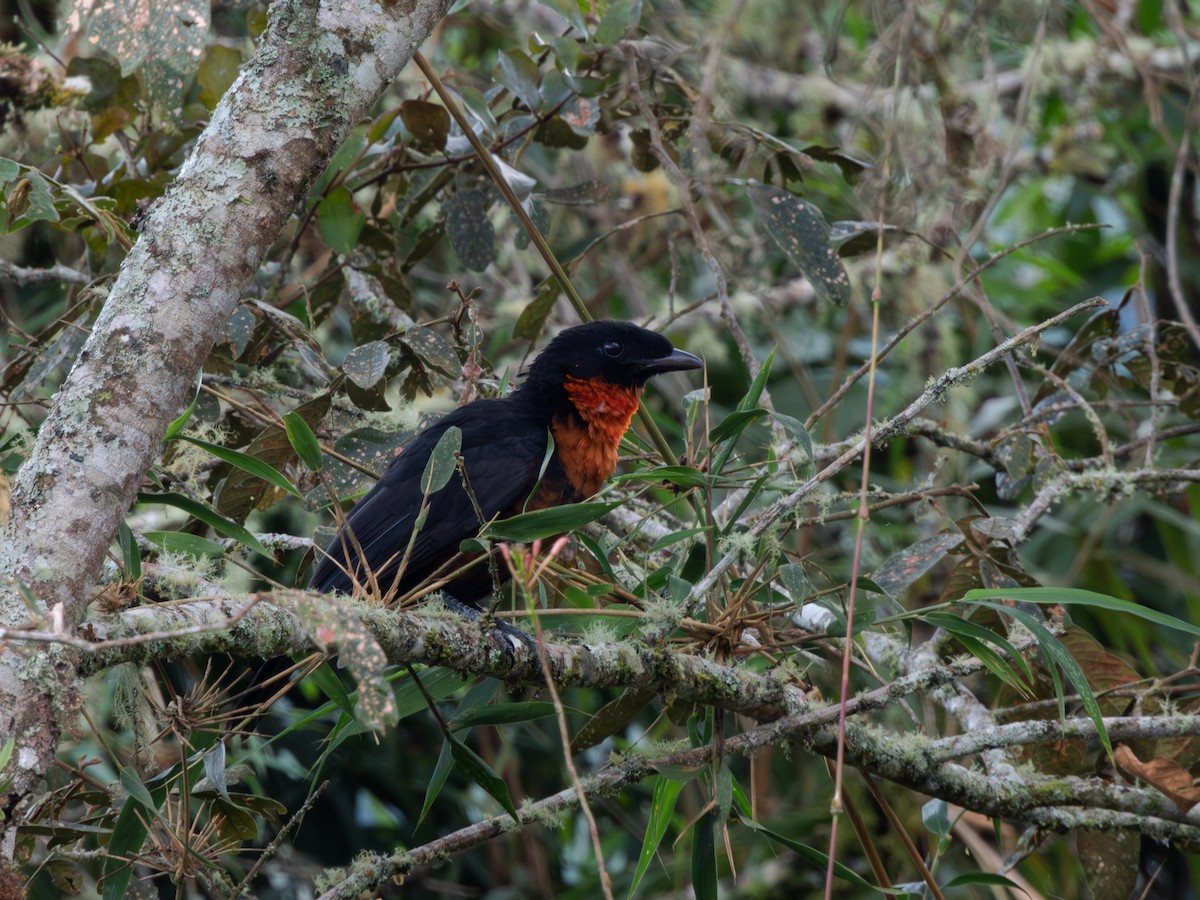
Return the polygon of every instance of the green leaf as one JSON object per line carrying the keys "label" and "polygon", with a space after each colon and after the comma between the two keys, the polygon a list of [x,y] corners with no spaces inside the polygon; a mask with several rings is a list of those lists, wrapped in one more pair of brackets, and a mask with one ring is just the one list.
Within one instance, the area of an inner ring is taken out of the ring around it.
{"label": "green leaf", "polygon": [[334,251],[344,255],[349,254],[356,248],[358,239],[366,220],[366,215],[359,211],[349,190],[343,186],[337,186],[317,206],[318,222],[318,229],[325,244]]}
{"label": "green leaf", "polygon": [[540,334],[560,292],[560,287],[556,279],[549,279],[541,284],[534,298],[521,312],[514,327],[513,337],[535,340]]}
{"label": "green leaf", "polygon": [[462,430],[456,426],[450,426],[443,433],[432,451],[424,469],[421,480],[423,492],[427,497],[439,491],[447,485],[457,470],[456,454],[461,450]]}
{"label": "green leaf", "polygon": [[308,676],[327,698],[333,702],[343,714],[351,719],[355,718],[355,702],[347,692],[342,681],[329,662],[324,662]]}
{"label": "green leaf", "polygon": [[966,593],[963,599],[967,602],[995,599],[1009,599],[1030,602],[1042,605],[1080,605],[1133,615],[1156,624],[1195,636],[1200,636],[1199,626],[1147,607],[1114,597],[1082,589],[1047,587],[1029,587],[1031,588],[974,589]]}
{"label": "green leaf", "polygon": [[734,780],[732,772],[728,764],[728,759],[722,759],[715,779],[716,785],[715,795],[718,824],[724,825],[728,820],[733,801],[734,787]]}
{"label": "green leaf", "polygon": [[759,220],[780,247],[812,285],[819,299],[843,305],[849,300],[851,291],[849,278],[830,240],[830,229],[819,209],[811,203],[785,190],[761,184],[751,184],[749,188],[750,197]]}
{"label": "green leaf", "polygon": [[1012,667],[1006,660],[982,642],[963,634],[959,634],[954,637],[965,649],[1001,680],[1019,694],[1028,698],[1032,698],[1033,694],[1028,684],[1022,681]]}
{"label": "green leaf", "polygon": [[221,98],[236,79],[242,62],[242,55],[240,51],[220,44],[214,44],[209,46],[196,74],[196,82],[200,89],[199,99],[210,111],[214,109]]}
{"label": "green leaf", "polygon": [[210,9],[209,0],[174,0],[157,8],[144,7],[144,14],[136,14],[129,4],[121,3],[91,5],[87,22],[88,46],[104,51],[120,61],[123,75],[140,71],[157,114],[172,121],[177,120],[182,106],[184,86],[198,69],[208,36]]}
{"label": "green leaf", "polygon": [[15,179],[5,191],[3,198],[4,223],[6,231],[12,231],[36,221],[45,221],[56,222],[60,219],[48,181],[37,169],[27,168],[23,177]]}
{"label": "green leaf", "polygon": [[1017,883],[1000,874],[988,872],[969,872],[955,877],[944,885],[945,889],[976,885],[1008,887],[1013,890],[1029,896],[1028,892]]}
{"label": "green leaf", "polygon": [[122,521],[119,527],[118,535],[121,548],[124,567],[124,581],[128,583],[136,583],[141,577],[141,555],[135,539],[126,522]]}
{"label": "green leaf", "polygon": [[698,526],[685,529],[665,535],[654,542],[646,553],[651,554],[695,536],[706,533],[709,529],[708,526]]}
{"label": "green leaf", "polygon": [[418,818],[417,827],[424,821],[441,791],[453,767],[453,755],[450,742],[444,739],[434,770],[429,779],[421,812]]}
{"label": "green leaf", "polygon": [[[124,900],[134,868],[129,862],[141,851],[147,833],[147,824],[157,816],[158,805],[166,793],[166,787],[161,787],[151,793],[129,769],[123,769],[119,775],[131,797],[122,806],[106,848],[103,866],[103,900]],[[139,795],[147,799],[148,803],[139,799]]]}
{"label": "green leaf", "polygon": [[403,100],[400,106],[400,116],[406,128],[418,143],[441,151],[445,148],[451,125],[451,119],[448,112],[443,106],[426,101],[414,99]]}
{"label": "green leaf", "polygon": [[364,390],[373,388],[384,376],[391,359],[391,349],[385,341],[372,341],[352,349],[346,356],[340,368],[352,382]]}
{"label": "green leaf", "polygon": [[896,552],[877,567],[872,575],[873,580],[888,596],[901,598],[909,587],[965,539],[961,533],[945,532],[914,544]]}
{"label": "green leaf", "polygon": [[[450,696],[468,685],[470,680],[445,668],[437,667],[420,671],[421,684],[429,695],[439,700]],[[394,693],[399,719],[413,715],[429,707],[424,694],[406,673],[398,673],[403,682]]]}
{"label": "green leaf", "polygon": [[929,832],[941,838],[949,837],[950,831],[950,825],[947,802],[936,798],[925,803],[921,809],[921,814],[923,823]]}
{"label": "green leaf", "polygon": [[771,412],[772,417],[783,427],[802,449],[810,462],[814,459],[814,450],[811,436],[798,419],[781,413]]}
{"label": "green leaf", "polygon": [[203,556],[210,556],[219,557],[224,555],[225,551],[223,546],[216,542],[186,533],[174,531],[147,531],[142,533],[145,539],[170,552],[182,552],[196,557]]}
{"label": "green leaf", "polygon": [[760,406],[751,409],[741,410],[736,410],[725,417],[709,434],[709,442],[714,445],[725,440],[736,440],[749,425],[768,415],[768,411]]}
{"label": "green leaf", "polygon": [[928,623],[941,628],[956,636],[967,636],[979,641],[993,644],[1003,650],[1017,665],[1021,666],[1027,680],[1032,683],[1033,673],[1025,659],[1006,638],[989,629],[970,621],[948,613],[932,612],[920,616]]}
{"label": "green leaf", "polygon": [[184,495],[171,492],[158,494],[138,493],[138,503],[169,505],[181,510],[210,526],[215,530],[239,542],[265,557],[273,559],[274,555],[246,528],[222,516],[203,504]]}
{"label": "green leaf", "polygon": [[298,498],[303,499],[300,493],[289,480],[272,467],[261,461],[244,453],[203,440],[186,436],[181,436],[177,439],[185,441],[206,450],[215,456],[251,475],[269,483],[289,493]]}
{"label": "green leaf", "polygon": [[462,767],[478,785],[504,808],[516,822],[520,821],[506,784],[500,776],[495,773],[487,763],[466,745],[452,735],[447,735],[451,748],[451,753],[456,764]]}
{"label": "green leaf", "polygon": [[742,487],[742,482],[730,478],[708,474],[692,467],[679,465],[680,466],[661,466],[622,475],[613,479],[613,483],[640,482],[659,482],[663,481],[685,488],[693,487],[714,488],[724,487],[731,488]]}
{"label": "green leaf", "polygon": [[632,898],[635,894],[639,884],[653,860],[672,820],[678,797],[685,783],[660,776],[655,777],[650,813],[638,861],[627,897]]}
{"label": "green leaf", "polygon": [[450,377],[458,377],[462,369],[462,365],[451,343],[438,332],[430,328],[414,324],[409,326],[401,337],[401,343],[428,364],[440,370]]}
{"label": "green leaf", "polygon": [[[274,484],[240,468],[228,474],[220,485],[216,500],[216,510],[236,521],[243,523],[252,511],[268,502],[274,502],[277,498]],[[289,465],[295,460],[295,452],[281,423],[267,426],[248,443],[245,455],[276,469]],[[298,406],[292,411],[315,429],[331,407],[332,395],[327,391]]]}
{"label": "green leaf", "polygon": [[[471,687],[461,699],[451,721],[455,721],[467,717],[475,710],[486,708],[501,686],[497,679],[486,678]],[[450,742],[444,740],[435,768],[426,791],[421,813],[418,819],[418,827],[431,809],[445,782],[453,766],[453,756]],[[422,685],[428,686],[430,680],[427,673],[420,676]],[[409,684],[416,688],[415,678]],[[460,739],[465,740],[465,732]]]}
{"label": "green leaf", "polygon": [[[734,421],[729,431],[733,431],[739,421],[743,430],[751,421],[758,416],[756,412],[772,368],[775,351],[773,348],[764,361],[746,393],[739,402],[734,413],[723,421]],[[722,472],[734,448],[736,440],[722,440],[719,445],[715,442],[711,442],[716,449],[710,471],[717,474]],[[740,413],[744,417],[735,419]],[[747,415],[751,416],[750,420],[744,419]],[[721,425],[714,432],[721,431]],[[741,434],[740,428],[735,433]]]}
{"label": "green leaf", "polygon": [[164,435],[164,443],[177,437],[186,425],[193,414],[198,402],[203,376],[203,372],[197,374],[197,383],[193,398],[191,402],[181,415],[170,423]]}
{"label": "green leaf", "polygon": [[718,900],[718,880],[716,842],[716,832],[717,818],[715,812],[709,812],[700,818],[692,827],[693,837],[691,859],[691,873],[694,896],[699,900]]}
{"label": "green leaf", "polygon": [[570,750],[573,755],[594,746],[624,727],[657,696],[657,691],[628,688],[616,699],[608,703],[595,713],[574,736],[571,741]]}
{"label": "green leaf", "polygon": [[775,352],[774,347],[764,360],[758,372],[744,396],[740,399],[736,408],[740,411],[744,411],[752,409],[758,405],[773,367]]}
{"label": "green leaf", "polygon": [[538,67],[528,55],[519,50],[499,52],[494,77],[531,111],[536,112],[540,106],[540,96],[538,88],[539,74]]}
{"label": "green leaf", "polygon": [[494,135],[497,129],[497,121],[492,113],[485,96],[478,90],[469,86],[461,85],[457,89],[464,104],[478,122],[483,125],[485,132],[488,136]]}
{"label": "green leaf", "polygon": [[230,800],[226,775],[226,760],[225,743],[217,740],[208,751],[203,754],[203,763],[206,777],[220,795],[226,800]]}
{"label": "green leaf", "polygon": [[511,541],[525,543],[538,539],[552,537],[580,528],[597,520],[622,505],[621,502],[586,502],[536,510],[491,523],[481,532],[481,537],[495,541]]}
{"label": "green leaf", "polygon": [[588,32],[585,18],[583,14],[586,7],[585,3],[581,4],[580,0],[541,0],[542,4],[554,10],[564,17],[570,25],[579,31],[581,35],[586,36]]}
{"label": "green leaf", "polygon": [[447,727],[455,731],[480,725],[504,725],[537,720],[555,715],[554,703],[529,701],[479,707],[457,714],[447,722]]}
{"label": "green leaf", "polygon": [[452,248],[464,266],[475,272],[483,272],[493,260],[495,251],[495,229],[488,215],[487,204],[488,194],[486,188],[470,188],[460,187],[442,204],[446,214],[445,226]]}
{"label": "green leaf", "polygon": [[639,20],[641,9],[641,0],[615,0],[609,4],[607,10],[602,17],[595,34],[595,39],[600,45],[611,46],[621,39],[629,28]]}
{"label": "green leaf", "polygon": [[805,599],[813,592],[811,581],[802,563],[789,563],[780,566],[778,571],[784,587],[798,608],[803,604]]}
{"label": "green leaf", "polygon": [[149,790],[142,782],[133,768],[125,767],[120,770],[119,775],[120,782],[130,796],[149,808],[154,808],[156,804]]}
{"label": "green leaf", "polygon": [[290,442],[297,455],[309,470],[315,472],[321,470],[323,463],[323,457],[319,442],[314,432],[304,420],[294,412],[289,412],[283,416],[285,431]]}
{"label": "green leaf", "polygon": [[[1052,677],[1059,702],[1060,718],[1065,718],[1065,699],[1056,666],[1062,669],[1078,694],[1086,712],[1096,726],[1098,735],[1108,757],[1112,757],[1112,746],[1103,721],[1103,714],[1082,669],[1056,636],[1049,631],[1036,617],[1021,609],[985,600],[973,601],[978,605],[1008,616],[1019,622],[1032,633],[1046,661]],[[1011,592],[1000,592],[1009,597]]]}

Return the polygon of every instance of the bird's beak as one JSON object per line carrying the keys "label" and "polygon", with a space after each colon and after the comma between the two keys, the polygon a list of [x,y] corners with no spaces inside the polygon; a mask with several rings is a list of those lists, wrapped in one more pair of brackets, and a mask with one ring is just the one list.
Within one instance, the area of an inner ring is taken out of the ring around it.
{"label": "bird's beak", "polygon": [[702,368],[704,364],[700,358],[683,350],[675,349],[669,356],[645,361],[640,368],[645,375],[650,376],[667,372],[689,370]]}

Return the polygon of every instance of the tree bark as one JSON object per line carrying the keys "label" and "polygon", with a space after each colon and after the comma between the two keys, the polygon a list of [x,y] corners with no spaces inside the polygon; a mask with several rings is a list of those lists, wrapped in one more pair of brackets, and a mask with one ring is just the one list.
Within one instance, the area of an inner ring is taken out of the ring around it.
{"label": "tree bark", "polygon": [[[396,2],[280,0],[272,5],[270,28],[217,109],[170,190],[153,206],[88,339],[42,427],[30,456],[13,481],[11,519],[0,534],[0,624],[45,626],[58,617],[69,632],[81,620],[108,547],[134,499],[144,471],[158,458],[166,426],[189,402],[198,373],[251,276],[314,179],[352,128],[369,110],[444,15],[450,0],[400,0]],[[0,647],[0,745],[13,738],[16,751],[0,782],[12,780],[1,807],[6,815],[0,853],[11,860],[19,801],[34,790],[54,760],[61,722],[78,704],[77,652],[44,643]]]}

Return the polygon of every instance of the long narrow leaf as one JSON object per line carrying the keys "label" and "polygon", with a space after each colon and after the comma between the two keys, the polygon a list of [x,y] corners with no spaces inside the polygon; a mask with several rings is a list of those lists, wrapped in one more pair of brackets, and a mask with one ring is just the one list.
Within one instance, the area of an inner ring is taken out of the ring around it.
{"label": "long narrow leaf", "polygon": [[430,777],[421,811],[417,821],[417,829],[423,823],[428,813],[432,808],[444,785],[453,767],[453,756],[449,741],[444,740],[433,772]]}
{"label": "long narrow leaf", "polygon": [[980,605],[1012,618],[1024,625],[1034,636],[1047,659],[1051,676],[1054,680],[1056,693],[1059,700],[1060,718],[1065,718],[1065,699],[1055,666],[1060,667],[1080,697],[1085,710],[1096,726],[1099,738],[1108,756],[1112,756],[1112,746],[1103,721],[1103,715],[1083,670],[1061,642],[1036,617],[1021,609],[989,601],[975,601]]}
{"label": "long narrow leaf", "polygon": [[454,736],[448,734],[447,737],[455,763],[463,768],[479,786],[502,806],[516,822],[521,823],[507,786],[503,779],[477,754]]}
{"label": "long narrow leaf", "polygon": [[323,456],[319,443],[312,429],[304,419],[294,412],[290,412],[283,416],[285,432],[292,447],[300,459],[310,471],[319,471],[323,464]]}
{"label": "long narrow leaf", "polygon": [[268,482],[298,498],[303,499],[302,493],[284,476],[271,466],[247,454],[206,441],[181,435],[178,440],[186,441],[205,450],[253,476]]}
{"label": "long narrow leaf", "polygon": [[187,424],[193,414],[198,402],[203,376],[202,372],[197,375],[196,389],[192,401],[182,414],[170,423],[167,428],[163,439],[164,443],[176,438]]}
{"label": "long narrow leaf", "polygon": [[[764,391],[772,368],[775,352],[772,348],[746,393],[741,399],[731,417],[734,421],[734,426],[741,424],[731,438],[724,440],[710,440],[710,445],[714,448],[710,471],[720,476],[734,448],[736,441],[742,430],[750,424],[750,420],[736,418],[740,414],[748,414],[757,407]],[[721,425],[713,433],[722,431]],[[754,419],[758,416],[751,414]]]}
{"label": "long narrow leaf", "polygon": [[226,549],[219,543],[187,533],[175,531],[145,531],[142,537],[168,551],[185,553],[195,557],[206,556],[220,557],[224,555]]}
{"label": "long narrow leaf", "polygon": [[[930,612],[921,617],[928,623],[953,634],[956,638],[965,637],[973,639],[977,642],[984,642],[997,646],[1006,653],[1013,662],[1019,664],[1025,675],[1025,680],[1030,685],[1033,680],[1033,673],[1023,655],[1004,637],[982,626],[948,613]],[[1014,685],[1022,693],[1026,692],[1025,687]],[[1011,665],[1006,662],[1005,666],[1011,669]]]}
{"label": "long narrow leaf", "polygon": [[662,842],[673,816],[677,800],[684,783],[659,775],[654,784],[650,816],[644,836],[639,858],[627,897],[632,898]]}
{"label": "long narrow leaf", "polygon": [[140,551],[133,534],[126,523],[122,521],[119,527],[118,535],[121,548],[124,567],[124,580],[129,583],[136,583],[141,577],[141,560]]}
{"label": "long narrow leaf", "polygon": [[541,538],[546,538],[574,530],[595,521],[620,506],[621,502],[585,502],[541,509],[519,514],[490,524],[481,532],[481,537],[493,540],[507,540],[521,542],[529,542]]}
{"label": "long narrow leaf", "polygon": [[718,900],[718,882],[716,840],[717,815],[713,812],[709,812],[701,817],[693,826],[692,856],[691,861],[692,887],[696,900]]}
{"label": "long narrow leaf", "polygon": [[268,558],[273,558],[273,554],[248,530],[241,525],[226,518],[203,504],[184,495],[172,492],[158,494],[138,493],[138,503],[159,503],[172,506],[185,512],[225,535],[238,541],[247,547]]}
{"label": "long narrow leaf", "polygon": [[1107,595],[1081,589],[1049,587],[1033,587],[1005,589],[975,589],[967,592],[963,599],[967,601],[1008,599],[1025,601],[1043,605],[1081,605],[1133,615],[1153,623],[1200,637],[1200,627],[1191,623],[1141,605]]}

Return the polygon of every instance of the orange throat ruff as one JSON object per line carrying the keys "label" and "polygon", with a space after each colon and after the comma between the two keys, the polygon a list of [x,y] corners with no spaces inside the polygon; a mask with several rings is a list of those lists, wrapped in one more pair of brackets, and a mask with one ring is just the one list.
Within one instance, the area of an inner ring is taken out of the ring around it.
{"label": "orange throat ruff", "polygon": [[563,387],[583,423],[562,417],[554,419],[551,426],[558,454],[572,486],[582,499],[596,493],[617,466],[619,444],[639,406],[641,388],[618,386],[599,378],[583,379],[567,376]]}

